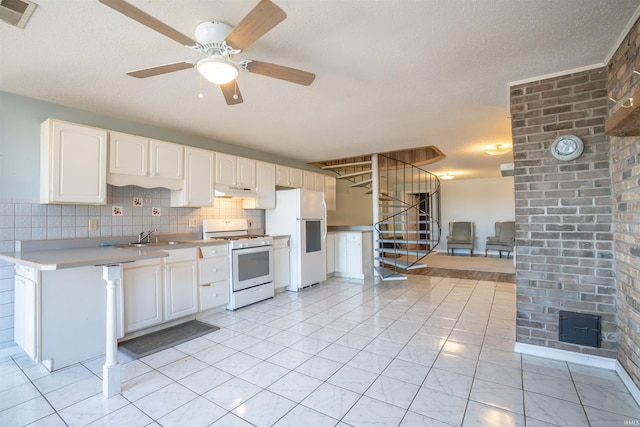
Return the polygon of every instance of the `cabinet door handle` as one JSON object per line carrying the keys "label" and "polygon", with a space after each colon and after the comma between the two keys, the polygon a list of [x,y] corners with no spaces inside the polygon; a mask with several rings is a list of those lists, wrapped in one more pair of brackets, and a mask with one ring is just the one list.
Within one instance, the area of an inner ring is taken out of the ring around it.
{"label": "cabinet door handle", "polygon": [[211,284],[202,284],[204,285],[199,285],[202,287],[211,287]]}

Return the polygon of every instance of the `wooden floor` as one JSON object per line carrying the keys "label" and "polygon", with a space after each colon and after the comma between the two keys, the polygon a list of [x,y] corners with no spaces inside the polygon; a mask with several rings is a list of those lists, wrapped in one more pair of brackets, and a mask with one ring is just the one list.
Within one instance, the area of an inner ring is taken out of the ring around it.
{"label": "wooden floor", "polygon": [[476,280],[495,281],[511,283],[515,284],[516,276],[517,275],[508,273],[488,272],[474,271],[458,270],[438,268],[431,268],[427,267],[425,268],[406,270],[402,273],[409,275],[420,275],[442,277],[467,279]]}

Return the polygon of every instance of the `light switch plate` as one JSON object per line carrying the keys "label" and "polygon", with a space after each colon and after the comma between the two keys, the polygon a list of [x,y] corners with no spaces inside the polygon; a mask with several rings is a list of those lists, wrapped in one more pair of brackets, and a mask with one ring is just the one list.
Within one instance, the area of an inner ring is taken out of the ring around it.
{"label": "light switch plate", "polygon": [[97,231],[98,229],[98,220],[96,219],[90,219],[89,222],[89,231]]}
{"label": "light switch plate", "polygon": [[191,218],[189,221],[189,227],[193,228],[194,227],[198,227],[198,220],[195,218]]}

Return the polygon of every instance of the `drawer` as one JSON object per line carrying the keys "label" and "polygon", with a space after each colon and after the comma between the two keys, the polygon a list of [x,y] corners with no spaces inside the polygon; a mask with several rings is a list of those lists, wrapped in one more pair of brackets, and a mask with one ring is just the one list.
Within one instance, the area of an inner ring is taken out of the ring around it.
{"label": "drawer", "polygon": [[165,263],[169,263],[187,261],[195,261],[197,258],[197,252],[196,248],[186,248],[182,249],[178,249],[168,250],[169,256],[163,259]]}
{"label": "drawer", "polygon": [[201,258],[207,258],[227,256],[229,252],[228,243],[218,245],[206,246],[198,248]]}
{"label": "drawer", "polygon": [[134,262],[130,262],[124,263],[122,264],[123,268],[123,269],[127,269],[143,267],[154,266],[159,266],[161,261],[160,260],[162,259],[158,258],[154,258],[156,259],[139,260]]}
{"label": "drawer", "polygon": [[201,259],[198,261],[199,267],[199,284],[207,284],[228,279],[229,277],[229,268],[228,257],[207,258]]}
{"label": "drawer", "polygon": [[38,278],[38,271],[34,268],[19,264],[15,264],[15,271],[16,275],[22,276],[32,281],[36,282]]}
{"label": "drawer", "polygon": [[230,290],[228,281],[223,281],[215,283],[202,285],[199,286],[199,311],[201,311],[220,306],[225,305],[229,303],[229,294]]}

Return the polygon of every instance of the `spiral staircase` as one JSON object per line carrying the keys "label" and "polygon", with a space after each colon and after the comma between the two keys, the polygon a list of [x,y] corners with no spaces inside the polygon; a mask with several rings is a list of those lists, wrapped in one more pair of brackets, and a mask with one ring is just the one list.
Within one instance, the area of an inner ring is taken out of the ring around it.
{"label": "spiral staircase", "polygon": [[[406,280],[405,271],[427,266],[422,261],[439,243],[441,234],[440,215],[440,182],[436,176],[417,165],[405,161],[407,156],[400,155],[396,152],[392,152],[314,163],[323,169],[335,173],[337,179],[350,181],[349,187],[364,187],[372,197],[374,234],[374,267],[376,275],[383,280]],[[432,163],[444,157],[436,148],[426,162],[423,158],[421,163]],[[406,158],[401,161],[398,157]]]}

